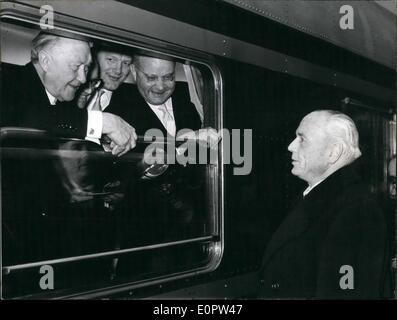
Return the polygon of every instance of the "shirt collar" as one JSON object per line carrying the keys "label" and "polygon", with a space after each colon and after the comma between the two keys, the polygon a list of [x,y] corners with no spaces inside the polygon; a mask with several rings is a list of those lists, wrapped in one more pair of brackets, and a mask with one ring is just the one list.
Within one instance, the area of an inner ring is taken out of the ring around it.
{"label": "shirt collar", "polygon": [[165,105],[165,106],[167,110],[167,111],[171,112],[173,111],[172,102],[172,98],[170,97],[165,101],[166,102],[160,105],[154,105],[146,101],[149,106],[150,106],[152,110],[156,110],[159,106]]}
{"label": "shirt collar", "polygon": [[103,88],[101,90],[103,91],[106,96],[111,97],[113,92],[113,91]]}
{"label": "shirt collar", "polygon": [[46,88],[45,90],[47,95],[50,103],[52,105],[56,105],[57,101],[57,97],[56,99]]}
{"label": "shirt collar", "polygon": [[319,181],[318,182],[311,186],[309,186],[305,189],[303,193],[303,197],[307,196],[312,189],[313,189],[323,181],[326,179],[323,179]]}

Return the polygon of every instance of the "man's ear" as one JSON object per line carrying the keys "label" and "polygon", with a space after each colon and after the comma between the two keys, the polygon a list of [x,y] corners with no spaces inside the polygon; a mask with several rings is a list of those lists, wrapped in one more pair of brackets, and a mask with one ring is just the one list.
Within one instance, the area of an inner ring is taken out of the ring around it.
{"label": "man's ear", "polygon": [[49,54],[49,53],[44,50],[41,50],[38,54],[38,62],[41,68],[46,72],[48,71],[50,63],[51,63],[52,59],[52,58]]}
{"label": "man's ear", "polygon": [[329,151],[329,155],[330,163],[334,164],[335,163],[339,160],[342,155],[344,150],[344,146],[343,143],[339,142],[336,142],[332,144]]}

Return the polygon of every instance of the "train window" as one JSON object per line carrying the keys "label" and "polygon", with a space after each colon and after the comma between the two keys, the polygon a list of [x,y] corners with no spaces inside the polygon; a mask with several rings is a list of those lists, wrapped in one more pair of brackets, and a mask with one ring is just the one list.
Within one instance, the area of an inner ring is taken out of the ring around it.
{"label": "train window", "polygon": [[[9,19],[1,22],[1,172],[2,230],[2,294],[5,298],[28,297],[66,297],[100,290],[155,283],[165,280],[213,270],[219,262],[222,248],[221,207],[221,168],[217,154],[211,161],[199,163],[188,154],[192,149],[194,154],[209,151],[207,147],[191,139],[200,135],[187,133],[188,140],[178,138],[179,129],[186,128],[196,133],[205,128],[220,129],[220,104],[213,70],[205,61],[191,59],[188,52],[168,54],[153,47],[134,46],[133,37],[129,43],[73,33],[67,30],[53,30],[50,37],[38,39],[39,29],[36,25]],[[75,108],[79,115],[85,109],[94,112],[98,106],[104,112],[116,115],[134,127],[138,136],[136,147],[121,157],[114,157],[109,150],[112,145],[107,137],[89,139],[65,132],[73,127],[66,122],[58,125],[54,131],[47,129],[54,111],[63,108]],[[92,61],[80,51],[70,52],[68,46],[56,51],[61,39],[89,44]],[[52,92],[63,89],[60,96],[65,106],[50,106]],[[49,70],[63,59],[67,59],[66,70]],[[167,112],[172,121],[168,122],[162,118]],[[31,47],[38,48],[31,58]],[[160,105],[165,107],[159,111],[155,108]]]}

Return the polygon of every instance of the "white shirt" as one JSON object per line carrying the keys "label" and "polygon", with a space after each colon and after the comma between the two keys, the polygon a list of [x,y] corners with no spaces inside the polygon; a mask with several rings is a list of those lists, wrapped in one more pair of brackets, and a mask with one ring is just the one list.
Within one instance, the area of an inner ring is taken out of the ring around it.
{"label": "white shirt", "polygon": [[56,105],[57,100],[46,88],[45,90],[47,95],[50,103],[52,105]]}
{"label": "white shirt", "polygon": [[[102,116],[103,118],[102,112],[109,106],[112,95],[113,92],[109,90],[105,89],[101,89],[102,93],[103,92],[100,98],[100,103],[101,111],[93,111],[92,109],[98,98],[100,93],[100,90],[95,93],[96,95],[90,102],[88,106],[87,105],[88,114],[94,114],[94,119],[92,123],[88,119],[89,124],[94,131],[98,131],[100,126],[96,126],[97,122],[100,122],[101,128],[100,127],[100,132],[102,133]],[[88,140],[94,142],[98,144],[101,144],[99,138],[100,140],[101,136],[97,137],[98,136],[88,136],[87,134],[86,140]],[[96,119],[97,116],[101,118],[101,119]]]}
{"label": "white shirt", "polygon": [[307,196],[307,194],[310,194],[308,193],[323,181],[326,179],[323,179],[319,181],[315,184],[311,186],[309,186],[305,189],[303,193],[303,197]]}
{"label": "white shirt", "polygon": [[[88,111],[88,120],[87,125],[86,140],[98,139],[101,137],[102,133],[102,127],[103,119],[102,112],[98,111]],[[56,99],[46,88],[46,93],[48,98],[51,105],[56,105],[57,101],[57,97]]]}
{"label": "white shirt", "polygon": [[[153,105],[147,102],[147,103],[152,110],[156,115],[166,129],[168,133],[172,136],[176,136],[176,125],[173,110],[172,102],[172,98],[171,97],[162,105]],[[165,104],[165,107],[166,113],[163,112],[162,107],[163,109]]]}

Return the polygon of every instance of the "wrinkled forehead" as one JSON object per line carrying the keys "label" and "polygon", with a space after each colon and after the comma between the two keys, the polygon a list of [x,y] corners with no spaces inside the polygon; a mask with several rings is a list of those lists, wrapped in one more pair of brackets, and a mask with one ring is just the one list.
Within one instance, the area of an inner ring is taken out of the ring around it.
{"label": "wrinkled forehead", "polygon": [[298,135],[299,134],[303,134],[313,136],[322,135],[326,135],[327,120],[328,118],[325,114],[319,113],[311,113],[304,117],[301,122],[297,130]]}
{"label": "wrinkled forehead", "polygon": [[60,38],[54,47],[54,49],[57,49],[61,51],[67,50],[65,51],[77,51],[83,53],[90,53],[90,46],[88,42],[83,41],[74,39],[64,38]]}
{"label": "wrinkled forehead", "polygon": [[143,72],[147,74],[156,75],[162,75],[172,73],[176,72],[175,71],[175,62],[151,57],[147,57],[141,56],[136,59],[137,67],[139,69]]}
{"label": "wrinkled forehead", "polygon": [[54,46],[53,50],[58,57],[65,59],[69,61],[73,61],[83,63],[91,63],[91,54],[90,47],[88,43],[83,41],[73,39],[69,39],[63,38]]}

